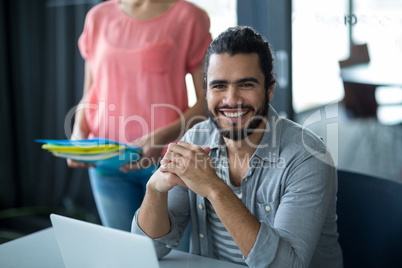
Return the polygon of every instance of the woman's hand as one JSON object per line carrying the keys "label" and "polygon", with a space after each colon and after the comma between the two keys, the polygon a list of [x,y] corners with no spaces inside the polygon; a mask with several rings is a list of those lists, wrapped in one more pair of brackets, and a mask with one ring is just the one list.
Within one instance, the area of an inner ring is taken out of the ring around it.
{"label": "woman's hand", "polygon": [[[86,168],[96,167],[95,165],[83,162],[70,159],[67,159],[67,163],[68,167],[73,168]],[[71,140],[76,140],[85,139],[86,136],[84,135],[82,131],[78,131],[77,129],[74,129],[74,131],[71,137]]]}
{"label": "woman's hand", "polygon": [[70,159],[67,159],[67,165],[71,168],[87,168],[96,167],[95,165],[87,163],[74,160]]}
{"label": "woman's hand", "polygon": [[143,154],[141,158],[136,162],[132,162],[125,165],[120,168],[121,171],[126,172],[134,171],[142,169],[148,168],[154,165],[158,165],[161,159],[161,154],[164,148],[163,143],[162,145],[157,143],[157,134],[146,134],[131,144],[133,146],[138,147],[143,149]]}

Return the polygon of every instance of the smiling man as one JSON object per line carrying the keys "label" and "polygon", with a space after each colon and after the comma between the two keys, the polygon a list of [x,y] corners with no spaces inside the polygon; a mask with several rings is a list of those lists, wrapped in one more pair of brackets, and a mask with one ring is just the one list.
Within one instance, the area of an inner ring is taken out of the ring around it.
{"label": "smiling man", "polygon": [[273,93],[274,87],[274,81],[272,77],[268,90],[265,89],[265,77],[259,65],[259,58],[257,54],[239,54],[231,56],[229,53],[223,54],[212,54],[209,58],[207,99],[208,113],[222,135],[230,140],[241,140],[253,133],[256,128],[263,127],[262,121],[266,119],[268,111],[269,95]]}
{"label": "smiling man", "polygon": [[144,201],[134,218],[132,231],[153,238],[158,257],[163,257],[173,248],[177,247],[187,225],[191,220],[191,253],[255,267],[342,267],[342,255],[338,240],[336,220],[336,197],[337,185],[336,170],[324,144],[316,135],[287,119],[281,119],[269,103],[273,96],[275,84],[272,53],[268,43],[259,33],[248,27],[234,27],[225,31],[212,42],[206,55],[204,84],[209,118],[188,131],[180,142],[170,145],[158,171],[149,180]]}

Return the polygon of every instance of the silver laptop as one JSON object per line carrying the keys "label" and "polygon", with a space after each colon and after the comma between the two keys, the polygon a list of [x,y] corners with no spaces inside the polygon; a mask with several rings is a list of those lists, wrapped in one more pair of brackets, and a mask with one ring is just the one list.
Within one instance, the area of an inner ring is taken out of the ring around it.
{"label": "silver laptop", "polygon": [[120,268],[131,267],[144,267],[155,268],[159,266],[155,250],[151,239],[136,234],[109,228],[94,224],[69,218],[55,214],[51,214],[50,216],[54,231],[64,263],[66,268],[72,268],[83,267],[88,268],[97,267],[116,267]]}

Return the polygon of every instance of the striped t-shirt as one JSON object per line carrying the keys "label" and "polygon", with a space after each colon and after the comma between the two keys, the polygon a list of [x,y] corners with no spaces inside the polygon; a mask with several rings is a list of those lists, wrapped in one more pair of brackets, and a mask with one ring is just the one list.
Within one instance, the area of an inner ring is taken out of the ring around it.
{"label": "striped t-shirt", "polygon": [[[220,220],[210,202],[206,200],[207,224],[208,231],[211,236],[211,242],[214,254],[217,259],[228,261],[240,264],[245,264],[242,254],[237,245],[232,238]],[[225,161],[220,161],[219,163],[215,163],[215,170],[217,174],[233,191],[237,196],[240,200],[242,194],[241,187],[235,187],[230,183],[227,156],[223,155],[225,150],[222,150],[219,159],[226,159]]]}

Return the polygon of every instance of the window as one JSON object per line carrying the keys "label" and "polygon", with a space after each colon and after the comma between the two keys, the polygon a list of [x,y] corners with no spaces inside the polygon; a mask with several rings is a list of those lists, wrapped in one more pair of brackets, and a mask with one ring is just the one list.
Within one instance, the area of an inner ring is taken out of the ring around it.
{"label": "window", "polygon": [[[210,18],[211,24],[210,30],[213,38],[217,37],[220,33],[230,27],[237,25],[237,10],[236,0],[186,0],[195,4],[206,11]],[[189,98],[188,102],[190,107],[194,105],[196,101],[195,91],[191,75],[186,75],[186,81]]]}
{"label": "window", "polygon": [[339,75],[339,69],[338,60],[348,57],[348,28],[344,22],[344,17],[347,12],[347,1],[337,1],[333,0],[329,1],[315,0],[294,0],[292,7],[292,52],[293,60],[292,64],[293,80],[293,107],[296,113],[300,112],[336,101],[341,100],[343,96],[343,85]]}
{"label": "window", "polygon": [[[383,70],[386,79],[391,76],[391,80],[402,73],[402,0],[343,0],[339,1],[331,0],[320,1],[316,0],[293,0],[292,7],[293,96],[293,106],[296,113],[327,104],[333,102],[341,101],[344,95],[343,86],[338,61],[349,58],[349,47],[350,41],[356,44],[367,44],[370,60],[370,65],[377,70]],[[376,91],[376,99],[379,105],[377,112],[378,119],[384,123],[393,123],[402,122],[402,85],[399,81],[397,87],[378,87]],[[381,76],[376,72],[371,72],[376,76]],[[400,116],[395,117],[399,112]]]}

